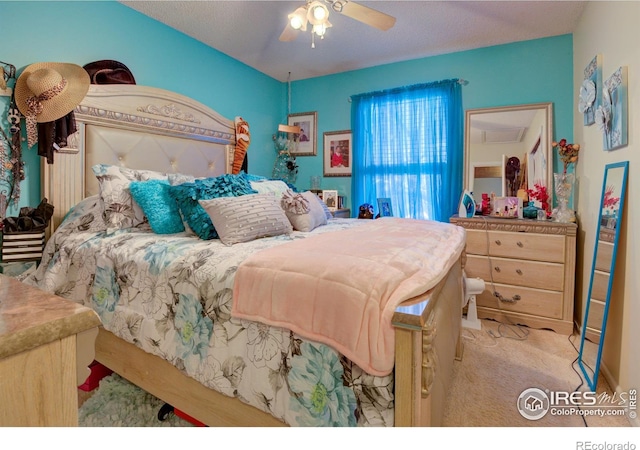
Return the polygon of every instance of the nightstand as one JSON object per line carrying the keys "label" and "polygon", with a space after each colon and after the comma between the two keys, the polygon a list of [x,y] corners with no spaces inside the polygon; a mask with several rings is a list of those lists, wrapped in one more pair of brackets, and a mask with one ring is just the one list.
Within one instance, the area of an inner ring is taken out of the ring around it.
{"label": "nightstand", "polygon": [[95,341],[101,321],[92,309],[33,287],[0,274],[0,324],[0,390],[0,427],[49,426],[78,426],[78,407],[77,386],[83,384],[90,373],[88,367],[95,357]]}
{"label": "nightstand", "polygon": [[332,212],[334,218],[350,218],[351,216],[350,209],[348,208],[341,208],[343,209],[338,209]]}

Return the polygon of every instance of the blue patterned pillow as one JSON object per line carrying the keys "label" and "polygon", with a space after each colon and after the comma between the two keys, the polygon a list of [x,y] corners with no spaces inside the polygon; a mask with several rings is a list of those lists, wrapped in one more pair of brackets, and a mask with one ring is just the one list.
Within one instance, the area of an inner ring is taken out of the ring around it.
{"label": "blue patterned pillow", "polygon": [[171,234],[181,232],[185,230],[177,203],[170,195],[170,185],[168,181],[164,180],[150,180],[146,181],[132,181],[129,186],[133,199],[140,207],[147,218],[152,229],[157,234]]}
{"label": "blue patterned pillow", "polygon": [[208,240],[218,238],[218,235],[208,214],[197,201],[221,197],[236,197],[248,194],[256,194],[246,177],[239,175],[226,174],[217,177],[200,179],[170,187],[170,196],[177,202],[183,219],[193,232],[197,234],[201,239]]}

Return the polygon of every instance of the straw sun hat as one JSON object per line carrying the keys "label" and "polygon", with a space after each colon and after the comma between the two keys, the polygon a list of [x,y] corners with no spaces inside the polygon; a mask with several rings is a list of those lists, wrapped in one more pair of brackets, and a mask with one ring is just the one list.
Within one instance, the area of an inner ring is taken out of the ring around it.
{"label": "straw sun hat", "polygon": [[77,65],[68,63],[44,62],[30,65],[25,69],[18,78],[15,85],[15,98],[16,104],[21,113],[26,117],[29,146],[37,142],[37,123],[51,122],[67,115],[81,102],[89,89],[90,79],[86,70]]}

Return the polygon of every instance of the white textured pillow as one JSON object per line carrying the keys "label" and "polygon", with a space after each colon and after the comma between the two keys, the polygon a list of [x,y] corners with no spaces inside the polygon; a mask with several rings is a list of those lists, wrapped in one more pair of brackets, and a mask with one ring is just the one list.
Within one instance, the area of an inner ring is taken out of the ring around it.
{"label": "white textured pillow", "polygon": [[290,189],[286,183],[281,180],[261,180],[259,181],[250,181],[252,189],[256,191],[261,194],[266,193],[270,193],[275,195],[279,200],[285,192]]}
{"label": "white textured pillow", "polygon": [[103,218],[108,230],[135,227],[144,223],[146,218],[141,208],[132,197],[129,186],[132,181],[145,181],[153,179],[167,179],[166,174],[148,170],[136,170],[113,165],[97,164],[92,169],[99,183],[99,196],[103,205]]}
{"label": "white textured pillow", "polygon": [[290,223],[279,204],[279,200],[272,194],[249,194],[236,197],[222,197],[205,200],[199,200],[199,204],[203,207],[209,216],[221,241],[226,245],[232,245],[236,243],[247,242],[259,238],[289,234],[293,231]]}
{"label": "white textured pillow", "polygon": [[324,210],[321,204],[322,202],[317,195],[309,191],[297,194],[290,190],[282,196],[281,204],[286,215],[294,229],[303,232],[309,232],[318,227],[327,224],[327,218]]}

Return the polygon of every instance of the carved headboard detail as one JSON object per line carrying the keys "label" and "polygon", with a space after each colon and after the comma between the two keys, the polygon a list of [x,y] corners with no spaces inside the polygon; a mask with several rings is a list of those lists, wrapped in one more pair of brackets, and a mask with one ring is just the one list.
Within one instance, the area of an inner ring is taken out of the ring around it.
{"label": "carved headboard detail", "polygon": [[79,132],[69,140],[69,147],[61,149],[55,153],[53,165],[42,163],[42,194],[56,207],[49,232],[53,232],[70,208],[86,197],[98,193],[98,185],[90,167],[98,163],[119,165],[137,169],[145,169],[171,173],[184,173],[196,176],[214,176],[230,172],[236,141],[234,121],[224,117],[208,107],[188,97],[158,88],[136,85],[91,85],[87,95],[74,111]]}

